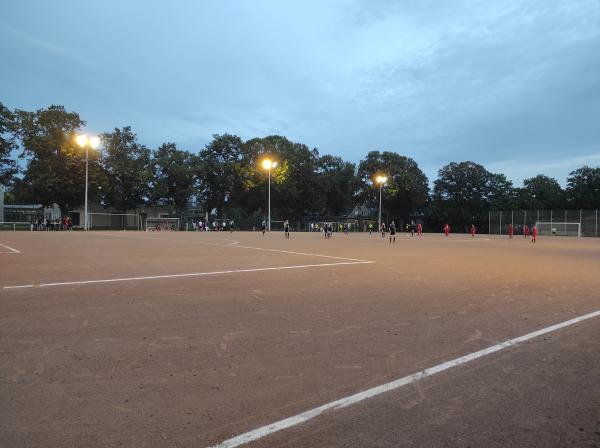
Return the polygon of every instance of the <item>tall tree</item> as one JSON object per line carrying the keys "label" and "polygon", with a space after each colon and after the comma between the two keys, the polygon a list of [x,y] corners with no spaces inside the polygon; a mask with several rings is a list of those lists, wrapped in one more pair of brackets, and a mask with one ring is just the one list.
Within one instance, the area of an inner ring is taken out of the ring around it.
{"label": "tall tree", "polygon": [[195,157],[189,152],[177,149],[176,143],[164,143],[157,150],[152,152],[152,166],[153,178],[151,188],[151,198],[152,202],[161,205],[174,205],[177,210],[179,215],[181,216],[190,198],[194,191],[195,179]]}
{"label": "tall tree", "polygon": [[[282,136],[273,135],[263,138],[257,138],[247,141],[245,154],[249,162],[250,175],[248,184],[259,197],[266,198],[266,174],[260,165],[261,160],[267,156],[278,162],[278,166],[272,173],[272,214],[275,219],[285,219],[300,220],[305,214],[317,213],[323,210],[324,199],[319,190],[318,175],[316,171],[319,157],[318,149],[310,149],[304,144],[293,142]],[[262,204],[266,204],[263,198]]]}
{"label": "tall tree", "polygon": [[[16,111],[19,127],[19,131],[25,155],[29,158],[23,181],[31,186],[32,200],[43,205],[58,204],[63,214],[84,203],[85,153],[74,141],[76,132],[84,123],[76,112],[67,112],[63,106],[51,106],[46,109],[41,109],[34,112]],[[90,151],[89,175],[90,199],[95,200],[94,196],[103,174],[102,170],[98,163],[98,156],[94,151]]]}
{"label": "tall tree", "polygon": [[234,206],[236,200],[240,197],[245,188],[245,164],[243,142],[239,137],[228,134],[213,135],[213,139],[199,154],[200,161],[199,175],[201,183],[201,187],[198,193],[199,198],[203,200],[207,211],[217,210],[221,214],[226,206]]}
{"label": "tall tree", "polygon": [[556,179],[543,175],[538,175],[523,181],[523,187],[519,192],[520,200],[519,198],[521,208],[533,210],[538,209],[562,209],[566,207],[566,200],[565,193]]}
{"label": "tall tree", "polygon": [[18,165],[13,153],[17,148],[16,138],[17,132],[17,124],[15,115],[0,102],[0,185],[8,185],[18,171]]}
{"label": "tall tree", "polygon": [[600,209],[600,167],[593,168],[588,166],[584,166],[572,172],[571,172],[567,180],[567,186],[566,191],[568,202],[570,206],[579,209]]}
{"label": "tall tree", "polygon": [[324,196],[324,214],[332,216],[338,216],[346,212],[353,205],[354,193],[357,188],[357,179],[355,173],[356,168],[354,164],[349,162],[345,162],[342,158],[328,155],[324,155],[319,158],[317,162],[317,167],[318,183],[320,194]]}
{"label": "tall tree", "polygon": [[370,151],[364,160],[360,162],[357,175],[360,182],[360,186],[357,197],[360,202],[374,204],[378,203],[379,191],[377,185],[373,184],[374,177],[379,173],[385,174],[388,179],[383,198],[383,208],[387,210],[392,217],[408,220],[411,213],[423,207],[427,203],[429,189],[427,177],[414,160],[394,152],[384,151]]}
{"label": "tall tree", "polygon": [[108,178],[107,186],[104,192],[104,204],[113,207],[117,210],[123,212],[134,209],[146,203],[149,198],[149,186],[152,175],[152,168],[150,163],[151,153],[149,149],[138,142],[136,134],[132,132],[131,127],[127,126],[120,129],[116,127],[112,133],[105,133],[100,136],[105,150],[102,162]]}
{"label": "tall tree", "polygon": [[455,226],[464,227],[472,223],[479,223],[482,218],[482,212],[488,209],[490,198],[496,199],[507,194],[511,185],[503,176],[492,174],[481,165],[470,161],[465,161],[460,163],[452,162],[438,170],[438,178],[434,183],[433,200],[438,219],[446,221]]}
{"label": "tall tree", "polygon": [[488,196],[489,208],[495,210],[511,210],[517,207],[518,193],[517,191],[513,186],[512,182],[506,178],[505,174],[499,174],[489,173],[488,184]]}

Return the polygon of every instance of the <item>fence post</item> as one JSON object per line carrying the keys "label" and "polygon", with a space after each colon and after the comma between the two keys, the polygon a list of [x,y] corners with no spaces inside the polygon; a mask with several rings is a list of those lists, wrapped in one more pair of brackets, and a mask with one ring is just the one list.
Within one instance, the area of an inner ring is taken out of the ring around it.
{"label": "fence post", "polygon": [[527,225],[527,210],[524,210],[524,226]]}
{"label": "fence post", "polygon": [[514,210],[511,210],[511,226],[514,227]]}
{"label": "fence post", "polygon": [[598,235],[598,209],[596,209],[595,212],[595,237],[599,236]]}
{"label": "fence post", "polygon": [[582,223],[582,209],[580,209],[579,220],[579,226],[578,237],[581,237],[582,235],[581,229]]}
{"label": "fence post", "polygon": [[502,235],[502,211],[500,211],[499,220],[499,234]]}
{"label": "fence post", "polygon": [[491,211],[488,211],[488,234],[490,237],[491,233]]}
{"label": "fence post", "polygon": [[539,208],[537,211],[537,219],[536,223],[539,222]]}

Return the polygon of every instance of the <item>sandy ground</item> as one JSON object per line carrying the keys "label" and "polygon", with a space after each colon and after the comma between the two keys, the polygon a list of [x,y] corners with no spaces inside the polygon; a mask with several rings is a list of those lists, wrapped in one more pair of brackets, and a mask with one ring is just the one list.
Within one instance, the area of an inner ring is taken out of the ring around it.
{"label": "sandy ground", "polygon": [[[542,238],[534,245],[522,238],[425,235],[421,240],[400,234],[394,245],[374,234],[335,235],[330,241],[317,234],[295,234],[287,241],[280,232],[263,237],[260,233],[97,232],[1,232],[0,247],[0,447],[209,447],[245,432],[492,345],[600,309],[600,239]],[[302,424],[265,437],[245,446],[409,447],[600,446],[600,316],[504,350],[340,410],[331,411]]]}

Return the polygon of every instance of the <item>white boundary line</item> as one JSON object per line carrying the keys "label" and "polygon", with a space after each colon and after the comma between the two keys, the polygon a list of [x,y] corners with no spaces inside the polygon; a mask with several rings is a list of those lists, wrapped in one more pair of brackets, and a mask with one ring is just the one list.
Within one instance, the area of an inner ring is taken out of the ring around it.
{"label": "white boundary line", "polygon": [[13,289],[47,287],[59,286],[82,285],[104,283],[109,283],[147,280],[171,278],[192,277],[218,275],[279,270],[286,270],[333,266],[365,264],[373,263],[369,261],[353,261],[347,262],[325,263],[301,265],[270,267],[260,268],[242,269],[218,271],[160,275],[105,279],[61,282],[49,283],[44,283],[36,285],[31,284],[8,286],[3,287],[4,290]]}
{"label": "white boundary line", "polygon": [[279,249],[274,249],[239,245],[240,242],[232,239],[218,238],[225,241],[232,241],[228,244],[216,244],[204,241],[181,239],[169,239],[157,237],[156,238],[147,236],[135,236],[115,235],[103,233],[98,233],[98,235],[133,239],[149,239],[155,241],[159,240],[167,242],[190,243],[207,245],[221,247],[225,247],[247,249],[291,254],[295,255],[310,256],[344,260],[362,262],[372,262],[368,260],[359,259],[320,254],[297,252]]}
{"label": "white boundary line", "polygon": [[313,419],[327,411],[341,409],[374,397],[397,389],[425,378],[513,346],[520,343],[600,315],[600,310],[571,319],[524,335],[437,365],[393,381],[325,404],[294,416],[283,419],[273,423],[239,435],[212,446],[211,448],[234,448],[270,435],[276,432],[301,424]]}
{"label": "white boundary line", "polygon": [[2,244],[0,244],[0,246],[4,247],[5,248],[10,250],[12,252],[0,252],[1,253],[21,253],[20,251],[9,246]]}

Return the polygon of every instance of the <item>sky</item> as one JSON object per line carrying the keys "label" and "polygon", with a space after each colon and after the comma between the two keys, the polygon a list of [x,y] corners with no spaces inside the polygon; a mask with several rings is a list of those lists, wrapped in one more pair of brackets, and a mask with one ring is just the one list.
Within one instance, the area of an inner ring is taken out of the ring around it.
{"label": "sky", "polygon": [[390,150],[414,158],[432,182],[441,166],[453,161],[469,160],[483,164],[490,171],[503,173],[519,187],[523,179],[541,173],[553,176],[564,185],[569,172],[583,165],[600,166],[600,0],[507,1],[443,0],[308,0],[286,1],[179,0],[77,1],[67,0],[5,0],[0,3],[0,99],[7,107],[33,110],[57,103],[81,114],[91,134],[130,125],[142,143],[150,147],[173,141],[182,149],[198,152],[215,134],[232,133],[246,139],[276,134],[357,163],[371,150]]}

